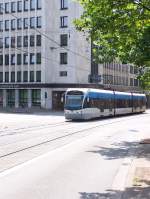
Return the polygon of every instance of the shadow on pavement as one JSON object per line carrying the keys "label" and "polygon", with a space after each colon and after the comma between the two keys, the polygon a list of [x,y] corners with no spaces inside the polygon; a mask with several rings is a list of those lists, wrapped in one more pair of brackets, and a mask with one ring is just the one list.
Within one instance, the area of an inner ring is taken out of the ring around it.
{"label": "shadow on pavement", "polygon": [[[100,155],[106,157],[104,158],[110,160],[114,159],[118,159],[127,157],[131,156],[129,157],[136,157],[139,155],[135,153],[136,148],[140,145],[139,144],[138,142],[122,142],[120,143],[115,143],[111,145],[113,147],[107,147],[95,146],[96,150],[88,151],[86,152],[96,153]],[[130,149],[130,153],[128,153],[129,151]]]}
{"label": "shadow on pavement", "polygon": [[[118,159],[127,157],[131,157],[135,158],[140,156],[140,158],[147,158],[149,161],[150,157],[148,156],[150,153],[150,144],[144,145],[138,143],[140,142],[123,142],[119,143],[113,143],[110,147],[106,147],[96,146],[94,147],[97,149],[89,151],[86,152],[95,153],[105,157],[105,159],[110,160],[114,159]],[[129,152],[130,150],[130,154]],[[143,152],[144,150],[144,154]],[[140,150],[137,150],[138,149]]]}
{"label": "shadow on pavement", "polygon": [[[115,190],[108,190],[107,189],[105,193],[94,193],[80,192],[80,199],[149,199],[150,197],[150,182],[149,173],[146,173],[144,177],[146,177],[146,179],[144,179],[141,175],[141,179],[139,179],[137,184],[134,187],[133,183],[132,185],[127,185],[124,189],[123,191]],[[149,163],[150,157],[150,144],[139,144],[139,142],[122,142],[118,144],[114,143],[111,147],[105,147],[95,146],[97,150],[89,151],[87,152],[96,153],[104,157],[109,160],[113,159],[126,158],[124,157],[142,158],[149,161],[146,162]],[[150,164],[146,164],[142,169],[149,168]],[[144,170],[142,170],[142,174],[143,176],[144,174]],[[130,150],[130,153],[127,152]],[[133,177],[132,180],[135,176],[131,176]]]}
{"label": "shadow on pavement", "polygon": [[113,190],[109,190],[105,192],[107,193],[92,193],[82,192],[78,193],[80,194],[80,199],[149,199],[150,197],[150,187],[130,187],[132,188],[127,188],[123,191]]}

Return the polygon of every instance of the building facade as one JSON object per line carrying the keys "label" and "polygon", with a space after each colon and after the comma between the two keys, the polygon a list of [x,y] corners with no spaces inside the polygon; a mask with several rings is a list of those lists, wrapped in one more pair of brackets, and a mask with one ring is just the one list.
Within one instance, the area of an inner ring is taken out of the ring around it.
{"label": "building facade", "polygon": [[[130,66],[116,63],[99,65],[94,65],[91,62],[91,44],[86,40],[86,36],[82,33],[77,32],[73,24],[73,20],[79,17],[83,11],[81,7],[77,2],[70,0],[0,0],[0,107],[12,107],[16,108],[23,107],[39,107],[47,109],[53,109],[58,110],[62,109],[61,99],[63,94],[68,87],[100,87],[122,90],[122,91],[126,90],[130,91],[133,87],[138,87],[138,83],[135,77],[135,75],[130,68]],[[96,84],[89,84],[89,77],[94,75],[97,75],[101,77],[101,82],[95,81]]]}
{"label": "building facade", "polygon": [[13,107],[17,108],[22,107],[35,107],[37,106],[48,109],[57,108],[59,109],[60,99],[67,87],[74,87],[80,85],[84,85],[88,84],[88,76],[90,72],[91,63],[90,58],[90,46],[86,40],[86,38],[83,34],[76,31],[72,20],[79,17],[82,12],[82,10],[78,3],[68,0],[0,0],[0,105],[3,107]]}
{"label": "building facade", "polygon": [[99,65],[98,66],[99,74],[102,74],[101,82],[99,83],[103,84],[104,88],[112,89],[121,91],[134,92],[139,92],[143,91],[140,88],[140,83],[138,79],[137,80],[138,72],[138,71],[136,67],[130,64],[124,64],[116,62],[111,62],[113,63],[106,63]]}

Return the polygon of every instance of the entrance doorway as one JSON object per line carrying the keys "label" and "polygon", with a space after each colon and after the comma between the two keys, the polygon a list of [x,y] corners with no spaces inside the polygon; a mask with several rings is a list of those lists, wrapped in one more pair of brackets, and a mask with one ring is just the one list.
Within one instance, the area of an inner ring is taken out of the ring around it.
{"label": "entrance doorway", "polygon": [[52,94],[52,109],[58,111],[63,111],[64,109],[64,99],[62,102],[62,99],[64,96],[65,91],[53,91]]}

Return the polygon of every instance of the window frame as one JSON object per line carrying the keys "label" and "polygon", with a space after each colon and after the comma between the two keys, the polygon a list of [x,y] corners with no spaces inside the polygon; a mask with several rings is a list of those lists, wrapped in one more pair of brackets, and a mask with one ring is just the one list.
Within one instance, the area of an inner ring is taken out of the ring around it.
{"label": "window frame", "polygon": [[63,28],[67,28],[68,26],[68,16],[60,16],[60,27]]}

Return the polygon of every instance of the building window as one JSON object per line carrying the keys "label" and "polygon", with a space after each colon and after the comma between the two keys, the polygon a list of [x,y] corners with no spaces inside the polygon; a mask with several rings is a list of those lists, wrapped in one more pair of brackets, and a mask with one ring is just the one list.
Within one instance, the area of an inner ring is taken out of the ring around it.
{"label": "building window", "polygon": [[15,82],[15,72],[11,72],[11,82]]}
{"label": "building window", "polygon": [[15,37],[11,37],[11,48],[15,48]]}
{"label": "building window", "polygon": [[134,68],[131,64],[130,66],[130,73],[133,74],[134,74]]}
{"label": "building window", "polygon": [[18,1],[17,4],[17,10],[18,12],[22,12],[22,1]]}
{"label": "building window", "polygon": [[23,71],[23,80],[24,82],[28,82],[28,71]]}
{"label": "building window", "polygon": [[39,89],[34,90],[36,89],[32,90],[32,106],[40,106],[41,104],[41,90]]}
{"label": "building window", "polygon": [[9,3],[5,3],[5,13],[9,13]]}
{"label": "building window", "polygon": [[16,2],[11,2],[11,11],[12,13],[16,12]]}
{"label": "building window", "polygon": [[35,10],[36,5],[35,0],[30,0],[30,10]]}
{"label": "building window", "polygon": [[24,47],[28,47],[28,36],[24,36]]}
{"label": "building window", "polygon": [[17,54],[17,65],[21,65],[21,61],[22,63],[21,58],[22,58],[21,54]]}
{"label": "building window", "polygon": [[0,21],[0,30],[2,33],[3,29],[3,21]]}
{"label": "building window", "polygon": [[63,76],[67,76],[67,71],[60,71],[60,76],[62,77]]}
{"label": "building window", "polygon": [[28,104],[28,90],[22,89],[19,91],[19,106],[24,107],[26,107]]}
{"label": "building window", "polygon": [[41,82],[41,71],[36,71],[36,80],[37,82]]}
{"label": "building window", "polygon": [[3,4],[3,3],[0,3],[0,14],[3,14],[3,9],[4,11]]}
{"label": "building window", "polygon": [[9,48],[9,40],[10,42],[9,38],[10,37],[5,37],[5,48]]}
{"label": "building window", "polygon": [[18,19],[17,20],[17,29],[22,29],[22,19],[20,18]]}
{"label": "building window", "polygon": [[35,46],[35,37],[36,36],[32,35],[30,37],[30,45],[31,47]]}
{"label": "building window", "polygon": [[61,9],[68,9],[68,0],[60,0],[61,2]]}
{"label": "building window", "polygon": [[9,82],[9,72],[5,72],[5,82]]}
{"label": "building window", "polygon": [[9,20],[5,20],[5,31],[9,31]]}
{"label": "building window", "polygon": [[37,35],[36,38],[37,42],[36,40],[37,43],[37,46],[41,46],[41,35]]}
{"label": "building window", "polygon": [[138,84],[138,79],[134,79],[134,86],[136,86],[137,88]]}
{"label": "building window", "polygon": [[60,53],[60,64],[67,64],[67,53]]}
{"label": "building window", "polygon": [[3,38],[0,38],[0,48],[3,48]]}
{"label": "building window", "polygon": [[24,0],[24,11],[28,11],[28,4],[29,4],[28,0]]}
{"label": "building window", "polygon": [[28,29],[28,25],[29,27],[28,22],[28,18],[24,18],[24,29]]}
{"label": "building window", "polygon": [[22,45],[22,37],[21,36],[17,36],[17,47],[21,47]]}
{"label": "building window", "polygon": [[67,34],[64,34],[60,35],[60,45],[63,46],[67,46],[68,44],[68,35]]}
{"label": "building window", "polygon": [[66,16],[61,16],[60,19],[60,26],[61,28],[65,28],[68,27],[68,17]]}
{"label": "building window", "polygon": [[27,65],[28,63],[28,54],[25,53],[24,56],[24,64]]}
{"label": "building window", "polygon": [[30,64],[34,64],[35,62],[35,54],[34,53],[30,53]]}
{"label": "building window", "polygon": [[41,28],[42,24],[41,17],[42,16],[37,17],[37,28]]}
{"label": "building window", "polygon": [[134,67],[134,74],[138,74],[138,68],[136,67]]}
{"label": "building window", "polygon": [[15,30],[16,28],[16,21],[17,20],[13,19],[11,21],[11,30]]}
{"label": "building window", "polygon": [[30,28],[35,28],[35,17],[31,17],[30,20]]}
{"label": "building window", "polygon": [[3,55],[0,55],[0,65],[3,65]]}
{"label": "building window", "polygon": [[12,54],[11,57],[11,65],[15,65],[15,54]]}
{"label": "building window", "polygon": [[21,82],[21,71],[17,71],[17,82]]}
{"label": "building window", "polygon": [[34,71],[30,71],[30,82],[34,82]]}
{"label": "building window", "polygon": [[0,82],[3,82],[3,72],[0,72]]}
{"label": "building window", "polygon": [[36,62],[37,64],[41,64],[41,53],[37,53],[36,59],[37,58]]}
{"label": "building window", "polygon": [[37,9],[41,9],[42,8],[41,1],[42,0],[37,0]]}
{"label": "building window", "polygon": [[5,56],[5,65],[9,65],[9,55],[7,53]]}

